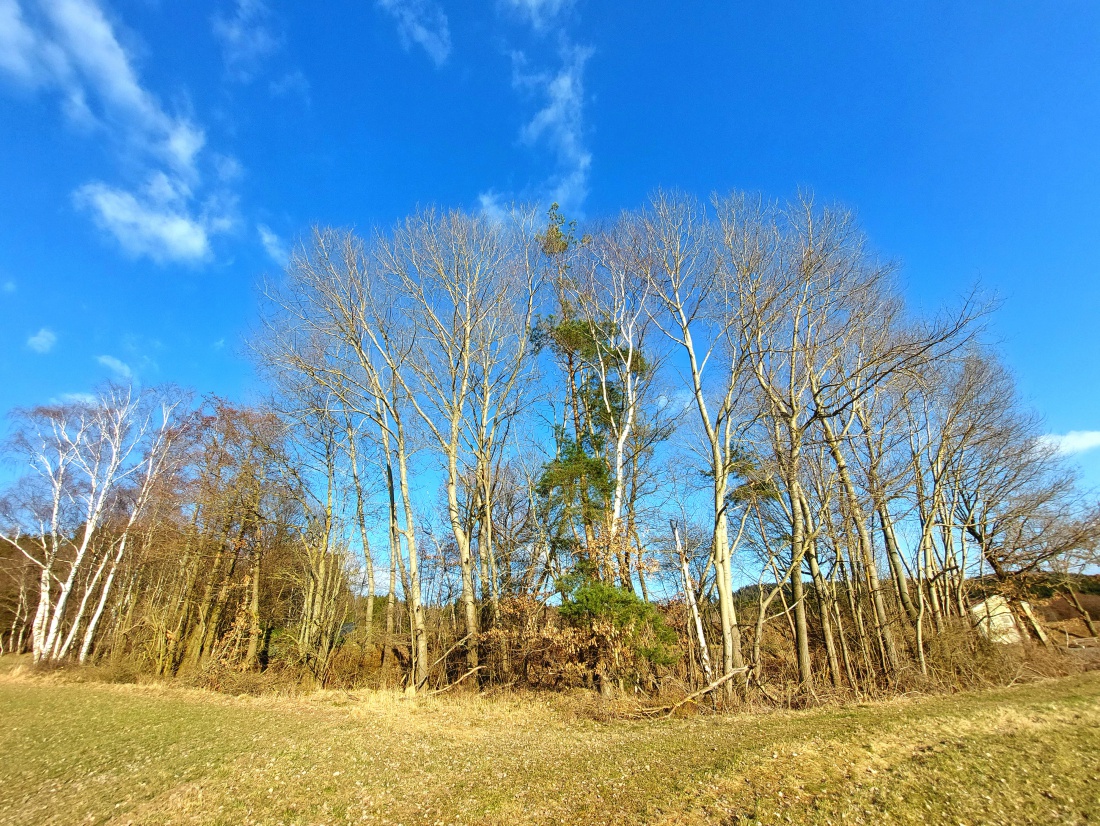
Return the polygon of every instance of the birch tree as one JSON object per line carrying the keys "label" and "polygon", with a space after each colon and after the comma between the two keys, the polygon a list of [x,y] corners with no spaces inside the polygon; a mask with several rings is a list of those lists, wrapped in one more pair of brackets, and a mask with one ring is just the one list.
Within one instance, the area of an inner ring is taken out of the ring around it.
{"label": "birch tree", "polygon": [[[718,279],[712,230],[702,207],[689,198],[658,193],[640,219],[645,247],[645,275],[657,307],[654,318],[658,326],[680,351],[687,363],[687,384],[705,436],[707,474],[712,481],[711,498],[713,514],[711,551],[715,570],[723,645],[723,675],[744,667],[740,630],[733,600],[732,549],[729,534],[729,497],[731,478],[737,471],[742,458],[737,410],[742,383],[741,355],[732,331],[738,310],[735,297],[727,293],[728,282]],[[744,237],[751,267],[768,249],[763,236]]]}
{"label": "birch tree", "polygon": [[[67,655],[97,591],[101,594],[80,650],[85,657],[129,539],[129,533],[148,501],[150,492],[163,471],[177,424],[173,417],[180,402],[164,396],[158,421],[151,403],[152,395],[119,385],[107,385],[93,401],[41,407],[15,413],[16,429],[9,448],[30,470],[29,493],[3,534],[4,540],[29,558],[39,569],[38,603],[32,627],[32,647],[35,661],[59,659]],[[128,512],[113,543],[103,546],[105,523],[116,507]],[[74,612],[69,603],[82,584],[83,590]],[[136,493],[128,503],[124,500],[132,488]]]}

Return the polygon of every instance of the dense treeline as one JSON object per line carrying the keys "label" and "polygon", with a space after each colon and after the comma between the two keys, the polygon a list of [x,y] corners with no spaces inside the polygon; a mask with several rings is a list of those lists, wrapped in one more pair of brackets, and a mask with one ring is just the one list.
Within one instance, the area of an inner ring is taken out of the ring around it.
{"label": "dense treeline", "polygon": [[250,343],[272,397],[249,407],[210,398],[198,404],[173,388],[105,387],[96,400],[14,412],[9,452],[23,475],[3,498],[3,650],[32,652],[37,661],[123,662],[158,675],[282,674],[320,684],[400,684],[413,691],[457,682],[654,691],[671,682],[685,692],[719,684],[728,698],[837,691],[863,695],[923,681],[963,680],[985,646],[970,614],[975,577],[992,577],[1028,632],[1043,636],[1017,585],[1024,574],[1079,570],[1096,559],[1100,514],[1017,398],[1010,375],[978,338],[984,311],[971,296],[933,317],[907,313],[891,266],[877,259],[849,213],[801,199],[783,206],[738,193],[708,204],[659,192],[645,208],[581,230],[558,214],[517,207],[503,217],[426,210],[369,239],[321,228],[296,251],[283,277],[264,286],[264,314]]}

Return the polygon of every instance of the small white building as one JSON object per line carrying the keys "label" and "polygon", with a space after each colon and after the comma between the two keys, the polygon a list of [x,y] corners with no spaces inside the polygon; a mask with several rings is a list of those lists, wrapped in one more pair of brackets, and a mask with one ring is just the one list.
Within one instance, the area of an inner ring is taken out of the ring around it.
{"label": "small white building", "polygon": [[972,606],[970,610],[976,627],[992,642],[1003,644],[1020,644],[1026,641],[1026,632],[1019,625],[1006,599],[999,595],[992,595],[983,601]]}

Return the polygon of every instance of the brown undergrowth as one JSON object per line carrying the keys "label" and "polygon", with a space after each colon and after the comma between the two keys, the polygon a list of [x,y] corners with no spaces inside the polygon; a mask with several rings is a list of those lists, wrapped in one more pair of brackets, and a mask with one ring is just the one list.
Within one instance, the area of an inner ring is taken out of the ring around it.
{"label": "brown undergrowth", "polygon": [[[419,697],[479,695],[491,699],[527,704],[550,705],[571,716],[603,722],[665,716],[683,717],[720,713],[764,713],[780,709],[839,707],[898,698],[952,694],[961,691],[1002,687],[1070,675],[1085,670],[1078,651],[1057,647],[995,645],[972,633],[947,631],[933,638],[926,646],[926,674],[913,665],[901,669],[889,682],[863,683],[858,691],[847,685],[834,686],[823,679],[811,687],[801,686],[781,667],[769,679],[759,680],[751,672],[728,681],[733,690],[727,693],[725,685],[705,693],[673,676],[665,676],[648,693],[628,686],[609,692],[573,686],[555,690],[518,684],[480,686],[473,679],[456,686],[420,691]],[[324,689],[310,674],[290,668],[270,668],[263,671],[245,671],[214,662],[199,671],[170,678],[157,678],[142,672],[128,661],[92,665],[62,664],[33,664],[29,656],[0,656],[0,677],[63,683],[93,683],[177,686],[236,696],[321,697],[405,696],[398,679],[388,686],[374,679],[368,685],[349,680]]]}

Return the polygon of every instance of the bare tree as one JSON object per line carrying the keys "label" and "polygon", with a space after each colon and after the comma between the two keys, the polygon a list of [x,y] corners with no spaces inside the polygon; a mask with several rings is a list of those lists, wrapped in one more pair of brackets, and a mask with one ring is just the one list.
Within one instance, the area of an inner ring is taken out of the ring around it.
{"label": "bare tree", "polygon": [[[726,282],[718,279],[711,232],[703,209],[689,198],[658,193],[640,219],[643,243],[645,274],[658,309],[653,315],[658,326],[681,351],[688,364],[687,382],[705,435],[707,471],[713,482],[711,501],[713,508],[712,546],[723,643],[723,670],[725,675],[743,667],[740,632],[733,600],[732,552],[729,535],[729,493],[731,476],[736,472],[742,457],[738,436],[737,402],[742,384],[740,354],[731,335],[737,309],[726,290]],[[762,245],[751,254],[764,255],[767,248]]]}
{"label": "bare tree", "polygon": [[[16,429],[9,448],[31,471],[25,494],[2,537],[40,568],[38,603],[32,629],[32,647],[36,661],[66,657],[83,621],[95,591],[101,594],[80,650],[85,657],[132,529],[164,467],[176,429],[175,413],[181,401],[163,393],[157,419],[154,394],[110,384],[91,402],[43,407],[15,413]],[[106,524],[119,508],[127,512],[112,539],[104,545]],[[70,611],[70,600],[80,585],[83,595],[74,612]],[[102,573],[109,571],[100,588]],[[20,541],[27,534],[30,542]]]}

